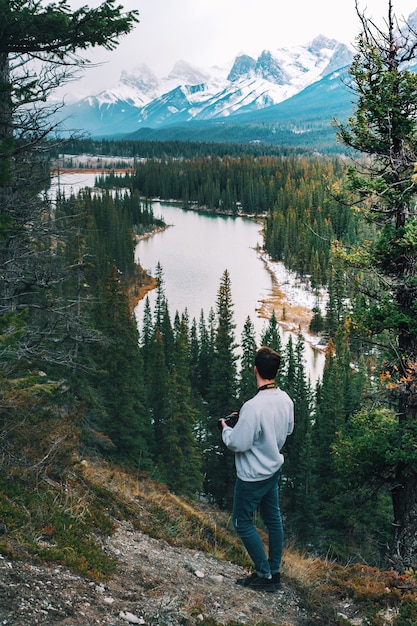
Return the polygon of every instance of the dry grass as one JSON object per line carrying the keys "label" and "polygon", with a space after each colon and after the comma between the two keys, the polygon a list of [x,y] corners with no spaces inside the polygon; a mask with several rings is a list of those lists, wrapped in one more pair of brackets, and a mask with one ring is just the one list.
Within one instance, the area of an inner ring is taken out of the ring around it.
{"label": "dry grass", "polygon": [[311,557],[301,553],[293,548],[291,548],[284,551],[283,558],[283,565],[282,570],[284,575],[296,581],[299,586],[306,589],[313,589],[321,585],[326,577],[323,570],[323,560],[315,557]]}
{"label": "dry grass", "polygon": [[230,516],[213,506],[208,506],[201,502],[188,500],[171,493],[167,487],[140,473],[127,472],[105,463],[83,462],[83,473],[92,485],[99,485],[124,502],[128,509],[130,521],[139,529],[150,536],[164,540],[171,544],[200,549],[222,560],[231,560],[245,567],[250,567],[250,562],[230,523]]}
{"label": "dry grass", "polygon": [[[298,590],[312,614],[318,616],[318,624],[336,624],[332,619],[338,606],[342,612],[350,609],[352,621],[347,622],[342,619],[336,623],[365,624],[372,626],[398,625],[416,626],[407,619],[400,621],[402,611],[413,612],[417,602],[417,581],[411,576],[382,571],[363,565],[344,566],[330,561],[302,553],[293,548],[287,548],[284,552],[282,572],[285,581]],[[196,501],[187,500],[173,494],[164,486],[142,475],[124,471],[101,462],[83,464],[84,477],[93,484],[99,485],[124,501],[129,508],[129,520],[143,532],[174,545],[194,548],[210,553],[219,559],[232,561],[250,570],[251,564],[231,525],[229,516],[215,508]],[[367,621],[355,621],[357,613],[366,616]]]}

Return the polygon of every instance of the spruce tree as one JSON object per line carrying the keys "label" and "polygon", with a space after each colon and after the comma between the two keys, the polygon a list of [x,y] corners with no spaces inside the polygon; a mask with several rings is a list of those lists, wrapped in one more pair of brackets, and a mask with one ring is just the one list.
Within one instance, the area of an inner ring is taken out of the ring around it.
{"label": "spruce tree", "polygon": [[162,326],[165,314],[167,310],[166,303],[164,274],[163,269],[159,261],[156,268],[156,278],[157,282],[156,293],[156,299],[154,313],[154,326],[155,330],[162,330]]}
{"label": "spruce tree", "polygon": [[296,359],[294,351],[293,336],[291,334],[288,339],[287,343],[285,347],[284,360],[285,365],[283,374],[282,383],[283,387],[292,398],[295,394],[296,386],[296,380],[297,366]]}
{"label": "spruce tree", "polygon": [[285,364],[285,356],[282,349],[282,343],[279,325],[276,317],[275,310],[273,310],[269,319],[268,323],[261,336],[261,345],[269,347],[281,355],[281,366],[276,379],[276,384],[280,387],[282,386],[283,372]]}
{"label": "spruce tree", "polygon": [[195,495],[200,489],[202,484],[201,461],[195,434],[195,421],[196,413],[193,407],[190,379],[189,356],[189,338],[186,323],[183,318],[177,327],[175,341],[174,364],[169,373],[168,392],[166,417],[159,441],[158,452],[158,462],[164,481],[174,492],[189,495]]}
{"label": "spruce tree", "polygon": [[242,404],[256,394],[256,380],[254,374],[254,360],[257,348],[255,334],[255,329],[250,317],[247,317],[243,328],[241,346],[242,352],[240,362],[239,393],[239,404]]}
{"label": "spruce tree", "polygon": [[101,374],[99,376],[98,385],[104,400],[106,415],[103,426],[104,433],[110,438],[113,446],[109,454],[113,460],[145,469],[150,468],[150,452],[152,443],[151,426],[145,404],[145,397],[143,381],[143,365],[139,345],[137,326],[130,309],[128,295],[116,267],[113,266],[101,295],[98,305],[102,312],[99,330],[104,334],[105,339],[98,354]]}
{"label": "spruce tree", "polygon": [[158,460],[158,455],[161,443],[164,435],[163,432],[169,410],[168,402],[169,394],[168,390],[169,374],[166,362],[162,336],[160,331],[156,330],[153,338],[153,342],[150,351],[147,368],[145,372],[145,384],[147,395],[147,399],[151,421],[153,425],[154,434],[153,438],[154,442],[153,458]]}
{"label": "spruce tree", "polygon": [[[417,512],[416,433],[417,407],[414,394],[417,387],[417,284],[415,279],[417,255],[417,228],[415,164],[417,160],[417,76],[411,69],[417,58],[417,34],[414,25],[400,22],[393,12],[393,2],[388,0],[385,24],[381,29],[356,8],[363,29],[357,40],[355,57],[350,69],[351,86],[355,96],[354,112],[345,124],[337,124],[338,136],[344,144],[367,157],[359,168],[351,167],[348,172],[348,200],[353,202],[365,220],[376,227],[375,240],[367,242],[345,258],[352,268],[357,268],[356,286],[365,295],[365,305],[355,322],[380,344],[384,342],[385,367],[379,379],[388,382],[377,391],[386,391],[386,397],[398,417],[398,445],[392,454],[393,480],[388,486],[392,495],[394,540],[391,554],[400,567],[417,567]],[[369,289],[369,276],[373,277],[373,287]]]}
{"label": "spruce tree", "polygon": [[149,298],[150,297],[146,296],[144,306],[143,319],[141,337],[141,344],[144,364],[144,368],[147,369],[151,350],[154,331],[153,327],[152,314]]}
{"label": "spruce tree", "polygon": [[335,441],[336,434],[344,423],[345,411],[341,367],[336,353],[334,341],[330,339],[326,348],[326,359],[321,382],[318,386],[316,400],[316,412],[313,439],[313,443],[317,450],[316,459],[316,472],[318,480],[323,482],[323,487],[321,491],[322,502],[328,501],[331,496],[330,478],[333,474],[332,467],[332,446]]}
{"label": "spruce tree", "polygon": [[312,541],[315,533],[317,506],[317,496],[314,469],[314,458],[312,440],[312,392],[306,376],[304,353],[305,346],[303,336],[299,333],[296,344],[294,361],[295,373],[290,394],[294,402],[295,426],[292,436],[287,439],[284,449],[285,462],[283,468],[284,481],[282,487],[283,502],[285,512],[288,517],[288,526],[291,530],[296,541],[301,545]]}
{"label": "spruce tree", "polygon": [[233,306],[231,290],[231,284],[229,272],[225,270],[222,276],[217,296],[216,307],[217,318],[215,331],[213,364],[208,399],[209,404],[210,420],[208,426],[208,438],[209,446],[206,456],[206,489],[220,505],[230,504],[232,500],[235,473],[233,456],[225,447],[221,440],[220,434],[217,428],[217,420],[237,409],[237,361],[235,337],[235,325],[233,317]]}

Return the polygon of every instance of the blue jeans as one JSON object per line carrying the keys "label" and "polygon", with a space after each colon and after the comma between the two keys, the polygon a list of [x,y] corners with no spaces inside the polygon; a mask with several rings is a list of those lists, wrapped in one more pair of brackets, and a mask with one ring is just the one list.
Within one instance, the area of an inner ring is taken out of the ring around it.
{"label": "blue jeans", "polygon": [[[237,478],[235,486],[232,519],[235,528],[255,566],[255,570],[259,576],[269,578],[271,574],[279,572],[282,558],[283,540],[283,528],[278,495],[278,482],[281,470],[266,480],[253,482],[243,481]],[[254,514],[258,508],[268,532],[269,556],[267,557],[261,538],[254,524]]]}

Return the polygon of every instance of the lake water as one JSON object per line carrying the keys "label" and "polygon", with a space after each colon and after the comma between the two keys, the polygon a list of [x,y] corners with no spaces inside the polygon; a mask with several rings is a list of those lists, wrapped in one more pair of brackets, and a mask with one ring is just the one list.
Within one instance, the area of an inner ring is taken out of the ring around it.
{"label": "lake water", "polygon": [[[172,321],[177,310],[180,315],[187,310],[190,321],[194,318],[198,321],[203,310],[206,321],[211,307],[216,312],[216,299],[224,270],[228,271],[230,277],[234,319],[236,326],[236,341],[240,342],[244,324],[248,316],[253,322],[258,344],[262,331],[269,322],[258,316],[259,302],[271,293],[272,280],[257,249],[262,243],[261,225],[255,221],[239,217],[210,216],[192,211],[187,211],[171,204],[155,202],[153,208],[155,217],[161,216],[169,226],[165,231],[139,242],[136,248],[136,261],[153,275],[159,261],[163,271],[164,289]],[[305,352],[306,368],[313,384],[321,375],[324,363],[324,354],[306,344]],[[144,301],[140,301],[136,311],[140,329],[142,324]],[[148,294],[152,311],[155,304],[156,292],[152,291]],[[290,333],[282,331],[284,346]]]}
{"label": "lake water", "polygon": [[[264,299],[271,293],[272,279],[256,249],[262,245],[261,225],[255,221],[237,217],[210,216],[192,211],[186,211],[172,204],[155,202],[153,206],[154,216],[163,218],[168,227],[165,231],[138,242],[136,249],[136,261],[153,275],[159,262],[163,271],[164,287],[172,322],[177,310],[180,315],[187,310],[191,322],[194,317],[198,323],[202,309],[206,320],[211,308],[216,312],[216,300],[223,272],[227,269],[230,276],[236,340],[240,344],[244,323],[249,315],[254,325],[258,342],[267,321],[259,317],[257,311],[260,306],[260,300]],[[60,188],[68,196],[83,187],[93,186],[96,174],[87,173],[61,174],[59,180]],[[324,364],[324,354],[305,343],[306,369],[313,385],[321,376]],[[139,329],[142,325],[144,302],[142,299],[136,310]],[[152,311],[155,303],[156,292],[151,290],[148,294]],[[287,342],[290,333],[282,330],[283,345]],[[281,312],[276,312],[278,320]]]}
{"label": "lake water", "polygon": [[136,249],[136,261],[154,275],[157,262],[162,265],[165,283],[165,292],[170,311],[182,313],[187,309],[190,319],[194,318],[198,321],[202,309],[206,315],[211,308],[216,309],[216,299],[221,279],[225,269],[230,273],[232,300],[234,304],[234,317],[239,339],[245,321],[248,316],[255,322],[259,298],[270,290],[271,281],[260,260],[255,248],[262,243],[261,226],[255,222],[239,218],[208,216],[174,206],[155,203],[153,208],[155,216],[162,216],[166,224],[170,225],[165,231],[139,242]]}

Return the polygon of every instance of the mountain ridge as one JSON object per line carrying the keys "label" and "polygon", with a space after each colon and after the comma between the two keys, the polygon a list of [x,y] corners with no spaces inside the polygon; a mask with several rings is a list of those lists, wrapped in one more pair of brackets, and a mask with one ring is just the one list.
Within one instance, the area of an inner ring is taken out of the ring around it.
{"label": "mountain ridge", "polygon": [[205,69],[195,67],[182,60],[176,62],[167,76],[160,78],[145,64],[140,64],[131,70],[124,69],[116,86],[65,106],[61,112],[60,127],[64,132],[76,128],[95,136],[113,136],[130,135],[142,129],[157,129],[200,122],[209,123],[215,119],[228,125],[242,116],[268,109],[286,101],[340,68],[349,65],[354,54],[346,45],[319,34],[311,41],[304,45],[278,49],[273,52],[264,49],[256,59],[242,52],[227,66]]}

